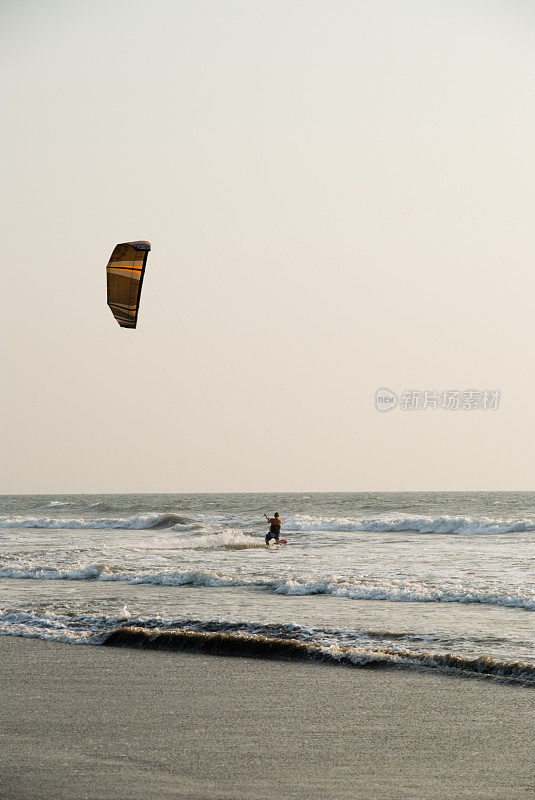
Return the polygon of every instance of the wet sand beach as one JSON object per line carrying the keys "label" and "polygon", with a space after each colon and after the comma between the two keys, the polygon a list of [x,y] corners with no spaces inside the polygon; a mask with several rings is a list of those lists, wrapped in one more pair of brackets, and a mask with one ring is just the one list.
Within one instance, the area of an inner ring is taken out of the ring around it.
{"label": "wet sand beach", "polygon": [[183,798],[190,800],[240,798],[244,800],[354,798],[363,800],[399,798],[527,798],[535,796],[533,757],[535,719],[533,690],[483,680],[441,676],[423,672],[373,671],[326,665],[70,645],[2,636],[0,640],[1,693],[0,712],[0,796],[5,800],[84,798],[144,799]]}

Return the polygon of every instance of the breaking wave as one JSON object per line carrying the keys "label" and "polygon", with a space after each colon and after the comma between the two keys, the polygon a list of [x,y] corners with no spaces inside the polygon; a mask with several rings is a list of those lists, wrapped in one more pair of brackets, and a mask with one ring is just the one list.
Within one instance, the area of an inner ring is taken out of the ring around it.
{"label": "breaking wave", "polygon": [[488,534],[501,534],[517,532],[535,532],[535,518],[525,518],[521,519],[459,516],[434,516],[393,514],[360,519],[316,517],[304,515],[297,515],[286,520],[284,524],[285,531],[306,532],[411,532],[426,534],[457,534],[461,535]]}
{"label": "breaking wave", "polygon": [[218,549],[237,550],[265,548],[265,543],[263,538],[253,537],[249,534],[234,530],[224,530],[216,533],[203,535],[198,535],[194,538],[178,544],[176,549],[184,549],[203,550]]}
{"label": "breaking wave", "polygon": [[129,619],[130,615],[126,607],[117,616],[90,615],[64,616],[43,612],[35,613],[0,610],[0,634],[74,644],[192,652],[225,656],[304,662],[308,661],[368,669],[403,668],[417,668],[473,677],[493,678],[535,687],[535,664],[523,661],[514,661],[482,655],[472,657],[456,653],[422,649],[422,645],[439,648],[445,644],[439,637],[406,632],[386,631],[353,631],[308,628],[293,624],[269,624],[212,620],[205,621],[190,619],[166,620],[159,617],[147,619]]}
{"label": "breaking wave", "polygon": [[90,519],[82,518],[29,517],[23,516],[0,516],[0,528],[65,529],[87,529],[91,530],[110,529],[124,529],[135,530],[173,528],[179,530],[193,529],[201,526],[196,525],[192,519],[170,513],[163,513],[152,512],[128,517],[94,518]]}
{"label": "breaking wave", "polygon": [[470,658],[450,653],[443,654],[396,649],[387,647],[371,650],[357,647],[333,645],[326,646],[316,643],[306,643],[294,639],[272,638],[265,636],[218,632],[208,633],[193,631],[173,631],[149,630],[137,627],[122,627],[114,630],[105,637],[102,644],[108,646],[171,650],[250,658],[292,661],[312,661],[373,669],[400,667],[423,667],[474,676],[505,679],[510,682],[521,682],[527,685],[535,685],[535,667],[525,662],[511,662],[488,657]]}
{"label": "breaking wave", "polygon": [[[431,582],[390,579],[343,578],[336,576],[326,576],[313,579],[298,576],[287,580],[240,573],[221,573],[208,569],[174,570],[155,572],[138,572],[105,564],[94,563],[61,569],[44,566],[9,566],[0,569],[0,579],[12,579],[110,581],[171,587],[190,586],[219,587],[242,587],[273,592],[282,595],[299,596],[322,595],[347,598],[353,600],[371,600],[397,602],[450,603],[495,605],[535,611],[535,589],[514,590],[497,587],[491,590],[488,586],[464,585],[458,582],[436,584]],[[231,549],[246,547],[263,547],[252,538],[251,544],[230,538],[227,546]],[[220,537],[214,535],[198,539],[215,539]],[[213,546],[205,544],[200,548]]]}
{"label": "breaking wave", "polygon": [[358,600],[381,600],[393,602],[424,602],[469,603],[498,605],[535,611],[535,591],[525,595],[499,590],[491,591],[480,588],[466,587],[459,584],[428,585],[423,582],[400,580],[385,581],[371,585],[341,580],[334,577],[315,581],[303,580],[298,578],[281,582],[274,586],[274,591],[279,594],[308,596],[309,595],[322,594]]}
{"label": "breaking wave", "polygon": [[[463,516],[445,515],[441,516],[407,515],[395,513],[364,518],[338,517],[325,517],[302,515],[291,516],[284,520],[284,530],[289,532],[356,533],[382,533],[409,532],[426,534],[491,535],[535,531],[535,517],[515,518],[500,518],[480,516]],[[248,518],[203,514],[196,519],[168,512],[153,511],[129,516],[92,517],[30,516],[0,516],[0,528],[69,529],[107,530],[120,529],[140,530],[169,528],[177,531],[226,526],[230,525],[250,528],[253,523]],[[59,511],[65,506],[72,505],[69,501],[52,500],[47,507]],[[90,506],[98,512],[109,507],[104,500]]]}

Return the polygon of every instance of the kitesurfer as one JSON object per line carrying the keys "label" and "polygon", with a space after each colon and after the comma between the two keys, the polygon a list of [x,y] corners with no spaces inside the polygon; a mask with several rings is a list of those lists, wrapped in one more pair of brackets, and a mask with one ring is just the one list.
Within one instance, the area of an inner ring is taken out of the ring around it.
{"label": "kitesurfer", "polygon": [[279,512],[275,512],[274,517],[270,518],[265,514],[264,515],[268,521],[270,525],[269,532],[265,535],[266,546],[269,546],[270,539],[275,539],[276,544],[280,543],[279,542],[279,538],[282,522],[279,516]]}

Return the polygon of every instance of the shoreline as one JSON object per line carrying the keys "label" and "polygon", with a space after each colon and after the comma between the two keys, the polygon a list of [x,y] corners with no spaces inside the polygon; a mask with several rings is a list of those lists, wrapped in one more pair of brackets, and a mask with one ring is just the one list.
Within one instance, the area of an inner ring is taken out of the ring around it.
{"label": "shoreline", "polygon": [[404,670],[333,669],[329,664],[254,659],[192,653],[71,645],[4,636],[0,637],[1,696],[0,711],[0,784],[4,800],[61,800],[65,798],[114,798],[128,800],[161,798],[271,800],[286,798],[304,800],[424,798],[530,798],[535,788],[532,748],[535,731],[532,695],[519,686]]}

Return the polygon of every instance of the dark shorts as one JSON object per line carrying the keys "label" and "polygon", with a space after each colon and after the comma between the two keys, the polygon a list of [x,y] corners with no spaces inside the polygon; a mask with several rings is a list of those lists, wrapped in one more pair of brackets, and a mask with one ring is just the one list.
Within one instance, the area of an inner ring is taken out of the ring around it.
{"label": "dark shorts", "polygon": [[280,532],[278,529],[276,532],[272,531],[269,531],[266,535],[265,540],[266,538],[266,542],[268,542],[272,539],[275,539],[277,542],[279,539]]}

